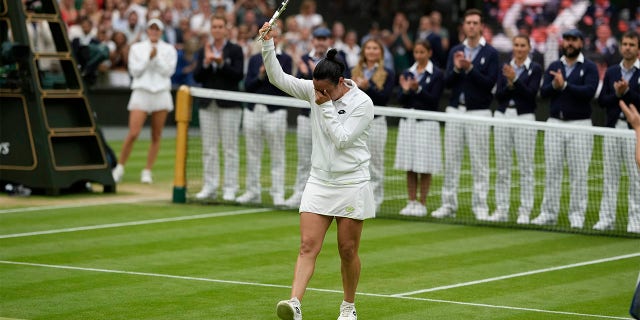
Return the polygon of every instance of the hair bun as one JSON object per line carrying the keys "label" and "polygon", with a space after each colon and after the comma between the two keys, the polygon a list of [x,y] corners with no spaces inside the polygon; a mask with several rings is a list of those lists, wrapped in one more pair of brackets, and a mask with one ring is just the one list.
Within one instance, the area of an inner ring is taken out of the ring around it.
{"label": "hair bun", "polygon": [[335,57],[337,53],[337,51],[334,47],[327,52],[326,58],[329,60],[335,61]]}

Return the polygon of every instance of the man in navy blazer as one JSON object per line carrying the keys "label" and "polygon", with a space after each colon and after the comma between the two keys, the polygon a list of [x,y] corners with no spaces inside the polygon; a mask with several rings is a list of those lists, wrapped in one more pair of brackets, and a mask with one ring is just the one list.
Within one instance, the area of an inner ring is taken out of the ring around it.
{"label": "man in navy blazer", "polygon": [[[445,112],[452,113],[462,113],[475,116],[492,117],[490,106],[493,98],[492,89],[496,83],[499,72],[499,60],[497,50],[487,43],[482,36],[482,11],[475,9],[470,9],[465,12],[463,27],[466,38],[463,43],[452,48],[449,54],[445,76],[445,85],[452,90],[451,98]],[[445,173],[442,191],[442,206],[431,214],[434,218],[454,217],[458,208],[457,189],[459,183],[460,169],[464,152],[464,143],[468,145],[470,153],[473,181],[472,210],[477,220],[489,220],[489,212],[487,200],[489,188],[489,146],[490,126],[483,124],[448,122],[445,127]]]}
{"label": "man in navy blazer", "polygon": [[[582,53],[582,49],[584,45],[584,37],[578,29],[572,29],[563,33],[563,56],[550,64],[543,77],[543,84],[541,88],[541,97],[550,99],[550,117],[547,121],[551,123],[579,126],[591,126],[591,101],[595,95],[597,89],[599,78],[597,67],[592,61],[586,59]],[[593,136],[589,133],[578,133],[570,131],[561,131],[550,129],[545,132],[545,155],[546,175],[545,188],[540,215],[530,222],[539,225],[552,225],[556,224],[560,208],[561,186],[565,157],[567,162],[571,184],[571,191],[568,217],[572,228],[582,228],[588,201],[587,177],[593,145]]]}
{"label": "man in navy blazer", "polygon": [[[200,105],[199,114],[202,144],[203,178],[203,186],[200,192],[196,195],[196,199],[215,199],[220,181],[220,173],[219,144],[223,144],[224,164],[223,201],[233,201],[239,188],[239,157],[238,144],[242,110],[240,103],[226,100],[213,99],[207,104]],[[208,41],[196,56],[197,65],[194,71],[194,79],[206,88],[234,91],[239,91],[239,83],[243,78],[244,55],[241,47],[228,41],[227,19],[223,16],[212,16],[211,21],[211,35],[214,41]]]}
{"label": "man in navy blazer", "polygon": [[[640,174],[634,160],[634,142],[632,138],[604,136],[603,158],[604,172],[603,193],[600,205],[599,220],[592,229],[603,231],[615,229],[617,197],[622,165],[626,166],[629,178],[628,203],[628,218],[627,232],[640,233]],[[632,104],[640,107],[640,60],[637,56],[640,52],[640,36],[636,33],[631,31],[624,34],[621,39],[619,51],[623,58],[621,62],[608,68],[604,77],[602,90],[598,99],[599,104],[606,110],[608,127],[624,130],[632,130],[618,103],[623,100],[627,105]]]}

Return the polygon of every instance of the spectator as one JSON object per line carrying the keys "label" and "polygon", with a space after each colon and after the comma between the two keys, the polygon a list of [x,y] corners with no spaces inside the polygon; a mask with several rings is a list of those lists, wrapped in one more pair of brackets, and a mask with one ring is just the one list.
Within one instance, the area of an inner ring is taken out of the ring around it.
{"label": "spectator", "polygon": [[210,33],[211,27],[210,23],[212,19],[213,15],[212,9],[208,1],[209,0],[198,0],[198,10],[191,16],[189,25],[191,30],[197,34],[204,37],[208,36]]}
{"label": "spectator", "polygon": [[128,22],[126,28],[123,30],[119,30],[125,34],[129,44],[132,44],[146,39],[143,25],[139,21],[139,17],[137,11],[133,10],[129,10],[127,13],[127,20]]}
{"label": "spectator", "polygon": [[431,54],[429,59],[439,68],[443,68],[446,63],[446,59],[442,46],[442,40],[439,35],[433,32],[432,24],[431,19],[429,15],[425,15],[420,18],[419,25],[416,35],[415,41],[421,40],[428,41],[430,44],[431,49],[429,50]]}
{"label": "spectator", "polygon": [[431,21],[432,28],[432,32],[440,36],[442,43],[442,47],[444,54],[445,59],[450,46],[449,43],[449,37],[450,37],[448,29],[442,26],[442,16],[440,12],[435,10],[429,14]]}
{"label": "spectator", "polygon": [[[400,215],[417,216],[427,216],[426,202],[432,178],[432,174],[436,174],[442,171],[440,125],[435,121],[429,121],[422,119],[404,118],[400,120],[395,154],[394,169],[406,171],[406,179],[408,195],[408,204],[400,211]],[[444,73],[430,60],[432,51],[430,42],[423,40],[417,40],[414,44],[413,52],[415,63],[399,77],[401,91],[399,101],[404,108],[411,109],[433,111],[439,111],[439,101],[444,88]],[[420,198],[417,198],[418,184],[420,188]]]}
{"label": "spectator", "polygon": [[[215,199],[220,181],[220,173],[219,144],[221,144],[224,156],[224,164],[223,201],[234,201],[239,188],[238,177],[239,165],[238,142],[242,111],[241,105],[237,102],[224,100],[212,99],[207,105],[203,105],[199,110],[199,117],[201,130],[202,148],[203,178],[204,182],[201,191],[196,195],[196,199]],[[198,52],[196,60],[197,64],[194,74],[194,79],[206,88],[239,91],[239,84],[243,77],[243,67],[244,63],[242,49],[237,45],[230,42],[228,37],[229,31],[226,18],[222,16],[213,16],[210,22],[211,28],[210,33],[213,41],[209,41]]]}
{"label": "spectator", "polygon": [[170,77],[175,71],[177,57],[175,48],[161,39],[163,24],[159,19],[150,19],[147,25],[148,40],[143,41],[132,45],[129,55],[129,70],[133,78],[131,86],[132,92],[128,105],[129,115],[129,131],[123,145],[117,166],[112,170],[114,182],[120,182],[124,174],[124,167],[148,115],[151,115],[151,141],[145,166],[141,173],[141,183],[152,183],[152,169],[159,151],[162,133],[168,113],[173,110],[173,99],[170,92],[171,86]]}
{"label": "spectator", "polygon": [[116,8],[112,13],[112,26],[114,31],[120,31],[124,32],[128,27],[129,22],[128,21],[128,0],[122,0],[117,3]]}
{"label": "spectator", "polygon": [[161,15],[161,19],[165,26],[165,28],[162,37],[166,42],[172,45],[178,49],[183,45],[184,41],[183,37],[182,30],[175,25],[173,25],[173,12],[169,9],[165,9]]}
{"label": "spectator", "polygon": [[[543,77],[543,82],[540,92],[542,98],[550,98],[550,117],[547,121],[551,123],[585,126],[591,126],[591,100],[595,95],[598,83],[598,73],[596,65],[592,61],[586,59],[582,53],[584,38],[583,34],[577,29],[572,29],[563,33],[563,55],[559,60],[552,62]],[[568,217],[572,228],[579,228],[583,227],[588,198],[587,177],[593,144],[593,136],[589,133],[562,132],[555,130],[550,130],[545,133],[545,165],[546,169],[545,188],[540,215],[530,222],[539,225],[552,225],[556,224],[559,211],[564,161],[567,161],[571,183],[571,193]]]}
{"label": "spectator", "polygon": [[76,8],[75,9],[75,4],[74,0],[60,0],[60,4],[59,8],[61,17],[67,26],[68,27],[76,24],[79,14]]}
{"label": "spectator", "polygon": [[[393,88],[395,84],[395,74],[393,70],[384,66],[384,46],[379,40],[373,39],[369,39],[363,45],[359,61],[351,71],[352,79],[356,84],[360,90],[364,91],[372,100],[375,107],[386,106],[391,97]],[[387,137],[387,127],[386,116],[375,115],[369,129],[369,134],[368,147],[371,157],[369,161],[369,166],[371,179],[370,184],[374,194],[374,198],[376,205],[376,212],[379,211],[380,206],[384,200],[384,160],[385,148]]]}
{"label": "spectator", "polygon": [[[347,67],[351,69],[357,65],[359,59],[361,48],[358,44],[357,39],[357,34],[355,30],[349,30],[345,36],[345,40],[342,46],[336,46],[336,49],[343,51],[345,53],[346,59]],[[386,51],[386,48],[382,49]]]}
{"label": "spectator", "polygon": [[[618,189],[623,163],[628,173],[629,184],[628,195],[628,219],[627,232],[640,233],[640,174],[637,167],[634,163],[634,143],[632,139],[609,136],[605,136],[603,150],[603,193],[600,205],[599,220],[592,228],[596,230],[613,230],[615,226]],[[633,129],[620,108],[620,102],[624,101],[628,105],[640,106],[640,43],[639,34],[629,31],[622,36],[620,50],[622,58],[621,62],[608,68],[604,78],[602,91],[598,99],[599,104],[607,111],[607,126],[623,130]]]}
{"label": "spectator", "polygon": [[115,45],[114,51],[110,52],[110,57],[109,57],[111,64],[109,74],[109,85],[116,87],[129,87],[131,80],[128,70],[129,45],[125,34],[119,31],[115,31],[112,36],[112,40]]}
{"label": "spectator", "polygon": [[606,24],[601,24],[596,27],[596,36],[591,43],[591,45],[585,48],[585,52],[600,55],[607,67],[617,64],[622,58],[619,52],[617,40],[613,37],[610,26]]}
{"label": "spectator", "polygon": [[[512,154],[515,148],[520,176],[520,206],[517,212],[517,224],[528,224],[534,200],[534,155],[537,133],[535,129],[517,127],[495,126],[494,131],[494,148],[496,156],[496,165],[497,169],[495,193],[497,208],[490,217],[492,221],[508,221],[510,205]],[[529,37],[523,34],[513,37],[513,57],[509,63],[504,65],[497,83],[496,98],[499,104],[494,116],[503,119],[514,119],[526,121],[535,121],[536,99],[543,71],[541,65],[532,61],[529,55],[531,48]]]}
{"label": "spectator", "polygon": [[323,24],[323,17],[316,12],[317,8],[316,0],[303,0],[300,6],[300,12],[294,16],[300,29],[305,29],[312,30],[317,27]]}
{"label": "spectator", "polygon": [[[446,112],[451,113],[460,113],[485,117],[491,117],[490,105],[493,98],[491,91],[497,81],[499,70],[498,52],[486,42],[482,35],[483,21],[481,12],[476,9],[470,9],[465,12],[463,23],[463,31],[466,37],[463,43],[452,48],[449,54],[445,76],[446,86],[452,89],[451,97]],[[487,197],[489,189],[489,141],[490,127],[482,124],[464,124],[457,122],[450,122],[445,125],[445,173],[442,191],[442,206],[431,214],[434,218],[454,217],[458,208],[457,189],[459,182],[460,171],[465,141],[469,149],[473,179],[473,187],[472,210],[477,220],[487,220],[489,216]]]}
{"label": "spectator", "polygon": [[[284,206],[285,156],[285,138],[287,127],[287,110],[283,106],[259,104],[248,104],[244,110],[243,121],[243,128],[245,136],[246,150],[246,192],[236,199],[237,203],[261,203],[261,183],[260,178],[263,147],[263,141],[266,140],[271,158],[271,188],[270,192],[275,206]],[[263,62],[262,56],[259,52],[251,57],[245,82],[246,92],[281,96],[285,96],[285,93],[269,82]],[[281,40],[280,27],[274,26],[271,33],[276,48],[276,57],[285,73],[291,74],[293,63],[291,57],[278,48]]]}
{"label": "spectator", "polygon": [[409,32],[409,22],[406,16],[403,12],[397,12],[394,17],[391,36],[387,44],[389,49],[393,55],[394,67],[396,73],[399,73],[411,66],[413,62],[412,51],[413,44],[412,39],[414,38],[413,34]]}
{"label": "spectator", "polygon": [[198,86],[198,84],[194,78],[194,71],[197,65],[196,54],[199,48],[199,43],[197,38],[191,38],[184,43],[185,44],[181,48],[177,50],[177,60],[176,71],[172,77],[172,83],[173,87],[178,87],[181,85],[194,86]]}
{"label": "spectator", "polygon": [[343,23],[339,21],[335,21],[332,26],[331,30],[332,34],[332,41],[334,48],[339,49],[344,48],[345,32],[346,32],[345,27]]}

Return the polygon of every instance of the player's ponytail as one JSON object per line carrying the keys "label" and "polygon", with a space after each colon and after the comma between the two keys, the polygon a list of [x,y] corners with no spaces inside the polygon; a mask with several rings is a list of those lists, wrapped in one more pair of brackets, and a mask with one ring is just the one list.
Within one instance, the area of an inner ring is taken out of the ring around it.
{"label": "player's ponytail", "polygon": [[335,49],[330,49],[327,53],[326,57],[317,64],[313,72],[313,78],[317,80],[328,80],[337,85],[341,76],[342,77],[346,67],[339,57],[337,55],[338,51]]}

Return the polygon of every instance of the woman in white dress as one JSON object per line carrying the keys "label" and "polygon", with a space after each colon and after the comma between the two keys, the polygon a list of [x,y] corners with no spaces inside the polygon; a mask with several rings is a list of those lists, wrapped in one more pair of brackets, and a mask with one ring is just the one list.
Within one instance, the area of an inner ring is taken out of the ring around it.
{"label": "woman in white dress", "polygon": [[151,170],[157,157],[160,146],[162,132],[169,112],[173,110],[173,100],[171,94],[171,77],[175,71],[177,60],[176,48],[160,39],[165,25],[158,19],[151,19],[147,24],[147,40],[133,44],[129,50],[128,63],[129,72],[133,78],[131,85],[132,93],[128,104],[129,116],[129,131],[122,148],[118,164],[112,171],[115,182],[120,182],[124,174],[124,167],[132,150],[133,146],[139,135],[148,115],[151,115],[151,142],[148,153],[146,165],[141,174],[141,183],[152,183],[152,175]]}
{"label": "woman in white dress", "polygon": [[[290,300],[280,301],[277,306],[277,313],[280,319],[302,320],[300,304],[315,267],[316,258],[321,249],[326,232],[334,219],[337,223],[337,233],[344,297],[340,309],[340,320],[357,320],[354,302],[360,272],[359,245],[364,219],[375,217],[375,204],[370,183],[369,165],[370,155],[367,145],[367,141],[374,111],[372,100],[356,86],[354,81],[342,77],[345,66],[336,56],[337,50],[329,50],[326,57],[317,64],[313,72],[313,80],[299,79],[284,73],[276,57],[273,39],[267,34],[262,44],[262,53],[267,74],[271,83],[292,96],[309,102],[311,108],[310,119],[312,130],[312,168],[302,196],[300,208],[300,224],[301,242],[295,270]],[[260,31],[261,34],[267,30],[269,24],[265,23]]]}

